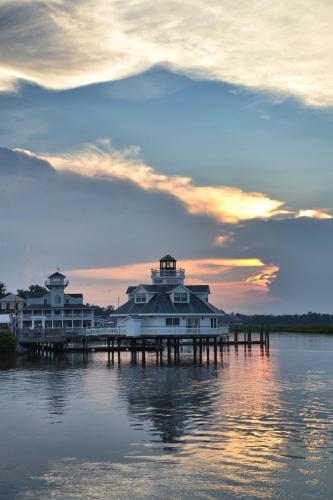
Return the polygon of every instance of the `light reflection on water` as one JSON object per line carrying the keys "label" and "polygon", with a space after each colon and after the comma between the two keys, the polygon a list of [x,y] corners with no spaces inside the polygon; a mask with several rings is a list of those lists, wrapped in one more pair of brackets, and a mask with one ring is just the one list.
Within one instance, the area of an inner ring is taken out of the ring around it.
{"label": "light reflection on water", "polygon": [[243,348],[226,350],[216,364],[193,365],[190,354],[183,353],[180,365],[156,365],[155,355],[148,356],[146,366],[131,364],[129,354],[122,354],[121,363],[108,364],[106,353],[94,353],[85,358],[78,354],[69,354],[56,359],[22,357],[17,360],[0,360],[0,498],[100,499],[105,498],[303,498],[332,498],[333,448],[333,336],[285,335],[272,337],[270,352],[263,352],[256,346],[250,351]]}

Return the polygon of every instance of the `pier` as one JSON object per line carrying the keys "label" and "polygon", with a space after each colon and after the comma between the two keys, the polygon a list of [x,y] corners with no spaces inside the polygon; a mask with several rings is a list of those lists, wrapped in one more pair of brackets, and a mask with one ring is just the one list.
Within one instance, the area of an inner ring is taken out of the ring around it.
{"label": "pier", "polygon": [[231,334],[212,333],[206,334],[181,333],[165,334],[148,334],[140,336],[128,336],[117,333],[106,333],[106,329],[96,329],[94,334],[83,332],[70,333],[63,331],[46,330],[37,332],[29,331],[19,332],[17,337],[19,345],[32,352],[63,352],[67,351],[88,353],[89,352],[107,352],[108,356],[116,354],[120,356],[121,352],[130,352],[134,362],[140,354],[143,364],[147,353],[155,351],[157,359],[162,359],[163,352],[167,353],[168,360],[178,360],[183,347],[192,352],[194,362],[202,360],[204,352],[209,360],[211,350],[213,359],[217,361],[218,352],[223,352],[224,348],[243,346],[249,349],[256,345],[265,348],[269,348],[269,328],[263,326],[255,332],[250,326],[241,331],[237,326]]}

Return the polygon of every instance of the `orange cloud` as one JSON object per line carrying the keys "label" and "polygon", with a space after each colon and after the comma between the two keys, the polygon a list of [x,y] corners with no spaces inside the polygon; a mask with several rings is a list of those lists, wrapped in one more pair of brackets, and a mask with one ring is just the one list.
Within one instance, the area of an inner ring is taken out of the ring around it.
{"label": "orange cloud", "polygon": [[235,187],[221,186],[196,186],[190,177],[176,176],[170,176],[158,172],[139,158],[140,149],[136,147],[131,147],[121,151],[112,148],[109,139],[103,139],[96,145],[90,144],[78,153],[53,155],[49,154],[35,154],[29,151],[19,149],[15,150],[24,154],[48,161],[57,171],[69,171],[84,176],[112,181],[117,180],[134,183],[143,190],[162,192],[174,197],[184,204],[189,213],[209,216],[222,223],[234,224],[242,221],[254,219],[267,219],[280,216],[287,217],[297,217],[304,216],[316,218],[331,218],[330,215],[320,210],[302,210],[298,212],[285,209],[285,202],[273,199],[263,193],[255,192],[247,192]]}
{"label": "orange cloud", "polygon": [[301,209],[296,216],[298,218],[305,217],[309,218],[322,219],[332,219],[333,217],[330,213],[326,212],[322,209]]}
{"label": "orange cloud", "polygon": [[[67,271],[73,276],[104,280],[141,281],[147,279],[150,269],[156,267],[156,262],[143,262],[139,263],[103,268],[82,269]],[[182,260],[181,264],[191,276],[209,275],[217,275],[223,272],[225,268],[246,267],[261,267],[265,265],[261,260],[256,258],[240,259],[226,259],[210,258],[208,259]]]}
{"label": "orange cloud", "polygon": [[95,177],[102,179],[128,181],[137,185],[142,189],[163,192],[180,200],[186,207],[189,213],[206,215],[225,223],[236,223],[240,221],[258,218],[265,219],[286,213],[286,211],[281,209],[285,202],[272,199],[262,193],[252,192],[246,192],[236,187],[216,186],[196,186],[190,177],[170,176],[156,172],[152,167],[145,164],[138,156],[139,148],[134,147],[121,151],[116,150],[110,146],[109,141],[105,140],[99,146],[89,145],[79,153],[57,155],[43,154],[35,155],[29,151],[17,150],[29,155],[46,160],[56,169],[60,171],[71,171],[84,176]]}
{"label": "orange cloud", "polygon": [[228,243],[232,241],[232,237],[229,235],[219,235],[214,239],[214,243],[218,246],[224,246],[228,244]]}
{"label": "orange cloud", "polygon": [[[190,284],[210,284],[212,302],[218,306],[228,310],[238,310],[255,303],[270,300],[269,293],[269,287],[279,271],[278,267],[274,265],[267,265],[258,258],[238,259],[223,259],[212,258],[208,259],[197,259],[181,261],[181,266],[185,268],[187,278],[186,282]],[[117,305],[119,296],[121,304],[126,300],[125,290],[129,284],[150,283],[150,269],[156,267],[156,262],[143,262],[139,263],[104,268],[71,270],[66,273],[77,283],[87,296],[89,301],[106,305],[111,303]],[[227,272],[229,278],[224,278]]]}

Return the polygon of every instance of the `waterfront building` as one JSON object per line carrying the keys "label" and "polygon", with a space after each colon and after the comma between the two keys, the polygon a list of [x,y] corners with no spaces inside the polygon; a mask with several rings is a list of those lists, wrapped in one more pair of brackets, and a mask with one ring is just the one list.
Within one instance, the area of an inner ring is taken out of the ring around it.
{"label": "waterfront building", "polygon": [[132,286],[127,288],[128,301],[112,312],[111,318],[117,318],[117,327],[120,332],[129,335],[137,336],[145,334],[208,334],[228,334],[228,326],[226,322],[227,315],[209,302],[210,285],[195,285],[185,284],[185,270],[177,267],[177,261],[171,255],[167,255],[160,260],[159,268],[151,270],[151,283]]}
{"label": "waterfront building", "polygon": [[6,329],[5,330],[12,328],[12,322],[11,315],[6,313],[7,314],[0,312],[0,330]]}
{"label": "waterfront building", "polygon": [[0,298],[0,313],[3,312],[10,314],[15,314],[19,311],[23,309],[24,306],[26,306],[26,300],[20,296],[12,293],[7,293],[4,297]]}
{"label": "waterfront building", "polygon": [[64,293],[69,283],[65,276],[57,271],[49,276],[45,284],[48,291],[40,296],[27,296],[26,305],[19,311],[18,318],[18,327],[21,329],[62,329],[70,331],[77,329],[91,328],[98,327],[102,325],[103,320],[96,318],[94,314],[94,308],[83,304],[83,293]]}

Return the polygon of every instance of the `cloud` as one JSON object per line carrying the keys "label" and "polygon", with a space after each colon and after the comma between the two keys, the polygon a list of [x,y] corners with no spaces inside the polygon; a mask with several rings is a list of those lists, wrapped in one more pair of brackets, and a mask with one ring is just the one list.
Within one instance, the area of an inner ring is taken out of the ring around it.
{"label": "cloud", "polygon": [[132,182],[145,190],[163,192],[180,200],[186,207],[189,213],[207,215],[221,222],[233,223],[254,218],[269,218],[286,212],[280,209],[284,202],[271,199],[262,193],[246,192],[238,188],[219,186],[195,186],[190,177],[170,176],[159,173],[138,158],[138,148],[130,148],[123,151],[115,150],[106,143],[103,147],[90,145],[78,153],[58,155],[41,154],[37,155],[29,151],[15,150],[30,156],[48,161],[57,171],[72,171],[84,176],[102,178],[110,180],[115,179]]}
{"label": "cloud", "polygon": [[[207,258],[203,259],[189,259],[181,260],[179,264],[186,270],[186,284],[210,284],[212,295],[211,300],[221,307],[225,307],[229,310],[260,302],[271,301],[269,294],[271,284],[278,274],[279,267],[272,264],[267,264],[258,258]],[[150,283],[150,269],[156,267],[156,262],[141,262],[132,264],[100,268],[73,269],[65,272],[69,277],[80,283],[80,287],[85,289],[89,295],[90,299],[102,303],[117,303],[117,297],[121,297],[121,302],[126,301],[125,292],[128,284]]]}
{"label": "cloud", "polygon": [[119,79],[142,72],[156,65],[160,65],[196,78],[219,80],[256,90],[274,92],[279,100],[285,96],[294,96],[310,106],[333,106],[333,69],[332,59],[333,33],[331,28],[333,19],[333,4],[326,0],[304,0],[269,2],[258,0],[205,0],[171,0],[167,2],[160,0],[143,0],[135,2],[95,0],[0,0],[0,45],[1,49],[0,72],[1,90],[12,90],[17,79],[24,79],[52,89],[72,88],[88,84]]}
{"label": "cloud", "polygon": [[[105,280],[137,281],[139,282],[147,278],[147,272],[156,267],[156,262],[142,262],[138,263],[111,267],[87,269],[80,269],[69,271],[72,276]],[[247,268],[262,267],[266,265],[260,259],[256,258],[208,258],[206,259],[200,259],[182,260],[181,264],[191,275],[195,279],[199,278],[203,275],[208,276],[221,274],[225,269],[238,267]]]}
{"label": "cloud", "polygon": [[[144,190],[162,192],[174,197],[183,203],[190,214],[203,215],[209,216],[221,223],[235,224],[239,222],[254,219],[267,219],[279,216],[284,217],[292,217],[299,216],[299,212],[292,211],[284,208],[286,202],[272,199],[263,193],[247,192],[236,187],[220,186],[201,186],[195,185],[190,177],[176,176],[169,176],[156,171],[139,158],[140,149],[136,146],[120,151],[111,147],[109,142],[106,138],[98,145],[88,145],[80,152],[54,155],[46,154],[37,154],[27,151],[18,149],[14,150],[30,157],[41,159],[48,162],[58,171],[70,171],[88,177],[111,180],[118,180],[134,183]],[[314,210],[305,210],[307,217],[330,216],[319,209]]]}
{"label": "cloud", "polygon": [[232,236],[228,234],[225,234],[221,235],[217,235],[214,239],[214,241],[215,245],[220,246],[225,246],[232,242]]}
{"label": "cloud", "polygon": [[296,216],[297,218],[304,217],[318,219],[332,219],[333,217],[330,213],[323,211],[325,210],[321,210],[301,209]]}

